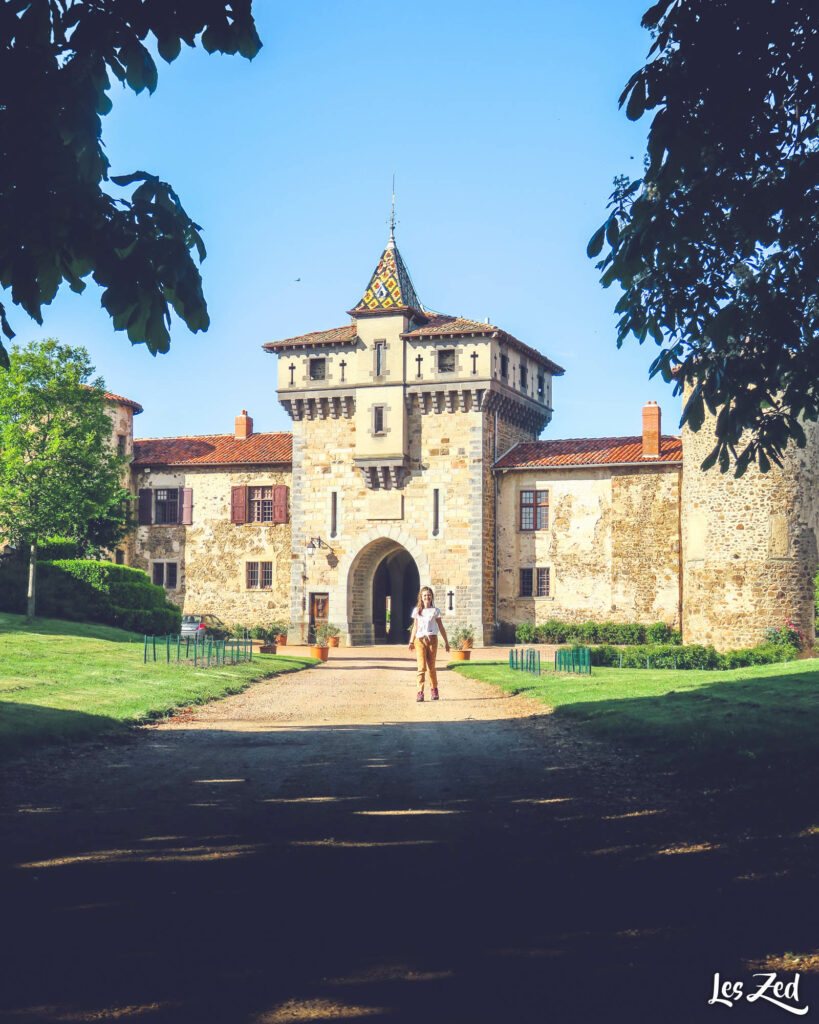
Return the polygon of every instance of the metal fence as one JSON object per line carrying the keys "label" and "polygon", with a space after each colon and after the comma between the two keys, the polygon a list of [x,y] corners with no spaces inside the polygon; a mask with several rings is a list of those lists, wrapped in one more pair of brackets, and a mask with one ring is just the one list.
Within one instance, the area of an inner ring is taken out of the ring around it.
{"label": "metal fence", "polygon": [[571,673],[591,674],[591,652],[589,647],[576,647],[567,649],[560,649],[555,652],[555,671]]}
{"label": "metal fence", "polygon": [[252,661],[253,643],[250,638],[221,640],[192,636],[184,636],[178,635],[153,636],[145,635],[143,663],[160,661],[191,664],[198,667],[206,667]]}
{"label": "metal fence", "polygon": [[540,651],[533,649],[523,649],[511,648],[509,655],[509,667],[515,670],[524,671],[537,676],[541,675],[540,655]]}

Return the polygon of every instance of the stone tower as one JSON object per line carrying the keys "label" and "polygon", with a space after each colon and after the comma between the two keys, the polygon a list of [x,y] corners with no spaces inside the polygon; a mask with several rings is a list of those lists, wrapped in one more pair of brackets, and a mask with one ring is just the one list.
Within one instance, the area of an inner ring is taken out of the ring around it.
{"label": "stone tower", "polygon": [[518,441],[535,439],[551,417],[552,376],[563,373],[562,368],[496,326],[428,312],[419,301],[392,232],[361,300],[349,312],[349,324],[264,345],[278,356],[278,398],[293,420],[291,632],[302,636],[323,619],[339,625],[348,644],[405,641],[419,585],[431,585],[449,626],[468,623],[475,627],[477,644],[492,639],[495,626],[495,487],[491,462]]}
{"label": "stone tower", "polygon": [[807,448],[788,447],[782,468],[774,467],[765,475],[752,465],[740,479],[721,474],[716,466],[704,473],[699,467],[715,443],[715,419],[707,414],[701,430],[694,434],[687,426],[682,429],[683,463],[681,500],[682,570],[682,630],[684,643],[712,644],[719,649],[752,646],[762,640],[764,630],[790,619],[799,625],[811,642],[814,637],[814,577],[817,570],[817,539],[819,535],[819,423],[806,423]]}

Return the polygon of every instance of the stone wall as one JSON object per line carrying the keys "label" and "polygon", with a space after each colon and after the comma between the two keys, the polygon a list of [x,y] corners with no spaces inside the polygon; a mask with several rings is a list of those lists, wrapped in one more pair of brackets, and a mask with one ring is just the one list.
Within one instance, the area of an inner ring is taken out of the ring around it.
{"label": "stone wall", "polygon": [[[289,618],[291,524],[231,524],[231,487],[242,485],[291,485],[291,473],[280,468],[245,472],[221,468],[192,468],[135,473],[135,488],[191,487],[193,492],[192,525],[153,525],[136,527],[130,564],[151,574],[154,561],[176,561],[178,566],[178,587],[167,594],[187,614],[214,614],[228,624],[256,625]],[[246,589],[246,561],[273,562],[273,586],[269,589]]]}
{"label": "stone wall", "polygon": [[[504,633],[508,636],[516,624],[526,621],[539,623],[551,618],[572,622],[589,621],[641,622],[661,621],[679,627],[679,468],[654,465],[647,467],[556,470],[542,469],[501,473],[498,522],[498,612]],[[549,490],[549,529],[537,531],[519,530],[519,494],[522,489]],[[519,597],[519,569],[525,567],[550,569],[550,595],[546,597]]]}
{"label": "stone wall", "polygon": [[751,466],[741,478],[721,474],[717,466],[704,473],[699,467],[714,445],[714,420],[709,416],[698,434],[683,428],[682,542],[683,550],[683,635],[685,642],[712,644],[720,650],[752,646],[762,640],[765,628],[780,626],[787,618],[797,622],[812,642],[814,635],[814,578],[817,567],[817,536],[819,532],[819,425],[807,424],[808,448],[789,447],[782,469],[773,466],[766,475]]}

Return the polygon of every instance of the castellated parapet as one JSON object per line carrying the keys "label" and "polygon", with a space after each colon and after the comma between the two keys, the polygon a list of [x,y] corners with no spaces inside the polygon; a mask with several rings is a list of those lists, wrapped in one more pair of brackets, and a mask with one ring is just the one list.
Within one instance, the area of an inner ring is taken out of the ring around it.
{"label": "castellated parapet", "polygon": [[708,416],[697,434],[684,426],[681,519],[683,562],[682,630],[684,643],[712,644],[720,650],[753,646],[764,638],[764,629],[781,625],[787,618],[797,623],[812,644],[814,637],[814,579],[817,569],[817,538],[819,534],[819,424],[806,424],[807,448],[788,447],[782,468],[774,466],[765,475],[752,465],[740,479],[720,472],[717,467],[702,472],[700,466],[715,444],[715,418]]}

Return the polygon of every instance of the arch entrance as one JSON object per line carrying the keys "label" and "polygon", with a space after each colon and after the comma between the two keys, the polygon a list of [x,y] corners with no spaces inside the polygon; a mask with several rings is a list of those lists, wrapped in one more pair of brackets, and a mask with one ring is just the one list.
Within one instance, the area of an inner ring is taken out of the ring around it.
{"label": "arch entrance", "polygon": [[420,585],[419,567],[410,551],[395,539],[383,537],[371,541],[360,550],[350,566],[347,583],[349,636],[352,644],[408,643],[411,615]]}

